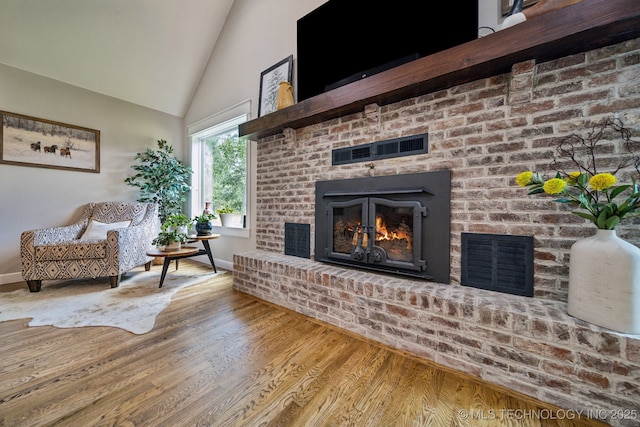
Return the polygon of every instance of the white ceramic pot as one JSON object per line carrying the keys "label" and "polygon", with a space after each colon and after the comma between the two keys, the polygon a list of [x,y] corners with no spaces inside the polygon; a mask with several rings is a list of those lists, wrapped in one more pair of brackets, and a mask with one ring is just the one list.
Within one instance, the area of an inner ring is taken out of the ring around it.
{"label": "white ceramic pot", "polygon": [[568,313],[572,316],[618,332],[640,334],[640,249],[617,236],[615,230],[597,230],[595,235],[578,241],[571,247],[568,304]]}
{"label": "white ceramic pot", "polygon": [[173,243],[166,245],[164,250],[167,251],[181,250],[181,242],[173,242]]}
{"label": "white ceramic pot", "polygon": [[229,214],[220,214],[221,225],[223,226],[232,227],[242,227],[242,215],[240,214],[235,213],[231,213]]}
{"label": "white ceramic pot", "polygon": [[180,226],[176,227],[176,231],[179,233],[188,234],[189,227],[185,225],[184,226]]}

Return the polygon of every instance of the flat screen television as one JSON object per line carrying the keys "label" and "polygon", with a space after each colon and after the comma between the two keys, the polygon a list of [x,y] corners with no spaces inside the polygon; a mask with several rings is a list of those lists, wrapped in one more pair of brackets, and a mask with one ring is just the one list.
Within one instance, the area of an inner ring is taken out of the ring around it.
{"label": "flat screen television", "polygon": [[395,0],[387,3],[368,0],[330,0],[297,21],[297,99],[301,101],[335,88],[369,76],[412,60],[476,39],[478,35],[478,0]]}

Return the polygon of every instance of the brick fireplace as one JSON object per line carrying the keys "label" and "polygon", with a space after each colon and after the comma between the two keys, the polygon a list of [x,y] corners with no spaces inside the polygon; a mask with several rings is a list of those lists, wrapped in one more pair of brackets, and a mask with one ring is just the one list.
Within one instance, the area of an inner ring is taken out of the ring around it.
{"label": "brick fireplace", "polygon": [[[605,116],[615,115],[639,135],[640,113],[640,38],[632,40],[542,63],[531,60],[514,64],[510,72],[480,79],[386,105],[369,104],[360,112],[261,138],[258,142],[256,251],[234,255],[234,287],[287,308],[488,381],[567,408],[612,410],[635,409],[640,398],[640,337],[616,333],[573,318],[566,314],[569,250],[575,239],[591,235],[596,231],[564,206],[540,197],[532,198],[513,182],[517,173],[527,170],[548,171],[557,137],[584,131]],[[450,275],[449,283],[380,274],[315,261],[315,182],[420,173],[451,170]],[[534,297],[523,297],[461,286],[461,236],[463,232],[534,237]],[[331,166],[331,150],[424,133],[429,134],[429,150],[424,154]],[[310,224],[310,259],[284,255],[284,223]],[[618,228],[618,235],[640,246],[640,222],[629,222]],[[640,421],[607,419],[613,425],[639,425]]]}

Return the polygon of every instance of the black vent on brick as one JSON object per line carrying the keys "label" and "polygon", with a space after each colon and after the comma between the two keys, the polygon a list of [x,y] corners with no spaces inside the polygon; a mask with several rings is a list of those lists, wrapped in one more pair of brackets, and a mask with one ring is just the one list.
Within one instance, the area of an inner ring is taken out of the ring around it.
{"label": "black vent on brick", "polygon": [[498,235],[488,234],[462,233],[462,270],[461,285],[517,295],[533,297],[533,236]]}
{"label": "black vent on brick", "polygon": [[373,158],[372,153],[371,146],[372,145],[368,144],[364,146],[353,147],[349,147],[342,149],[337,149],[332,151],[332,165],[346,164],[370,160]]}
{"label": "black vent on brick", "polygon": [[426,153],[428,152],[428,133],[419,135],[387,140],[359,146],[336,149],[332,151],[332,164],[335,165],[352,163],[386,158],[397,157]]}
{"label": "black vent on brick", "polygon": [[306,258],[310,258],[310,225],[308,224],[285,223],[285,255],[291,255]]}

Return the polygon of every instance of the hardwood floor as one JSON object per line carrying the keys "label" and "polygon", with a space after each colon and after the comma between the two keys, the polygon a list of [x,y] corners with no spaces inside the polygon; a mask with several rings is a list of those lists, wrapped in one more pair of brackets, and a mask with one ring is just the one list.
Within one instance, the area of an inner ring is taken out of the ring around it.
{"label": "hardwood floor", "polygon": [[[0,426],[409,426],[604,426],[601,422],[550,416],[550,406],[390,349],[233,290],[230,272],[182,290],[175,295],[169,307],[158,316],[154,329],[147,334],[136,335],[117,328],[93,327],[62,329],[51,327],[27,327],[28,319],[0,322]],[[179,269],[208,270],[206,266],[191,260],[182,260]]]}

